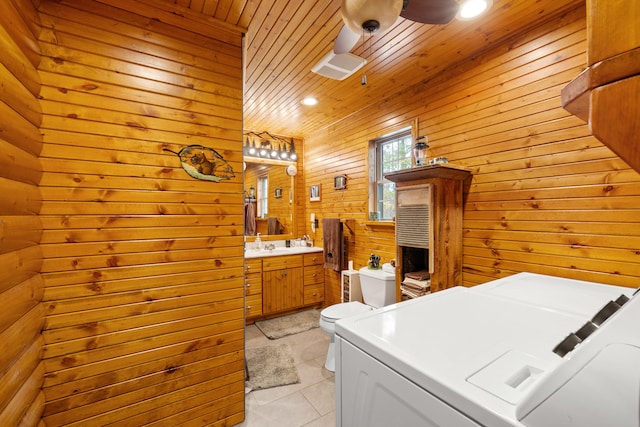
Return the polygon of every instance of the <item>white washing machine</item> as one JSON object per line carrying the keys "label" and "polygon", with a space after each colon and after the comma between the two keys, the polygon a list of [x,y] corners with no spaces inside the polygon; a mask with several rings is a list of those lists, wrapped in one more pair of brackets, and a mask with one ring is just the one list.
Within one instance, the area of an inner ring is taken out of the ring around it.
{"label": "white washing machine", "polygon": [[640,297],[633,297],[633,289],[527,273],[522,273],[472,288],[457,287],[341,320],[336,323],[336,407],[338,427],[440,426],[445,427],[485,426],[568,427],[640,427]]}

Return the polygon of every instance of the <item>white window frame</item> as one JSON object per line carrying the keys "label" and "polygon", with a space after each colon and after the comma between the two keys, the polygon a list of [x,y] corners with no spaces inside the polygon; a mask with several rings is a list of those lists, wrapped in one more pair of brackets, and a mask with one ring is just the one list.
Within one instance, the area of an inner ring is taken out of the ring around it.
{"label": "white window frame", "polygon": [[[407,126],[373,139],[369,141],[369,212],[378,212],[378,221],[392,221],[395,217],[395,184],[384,178],[383,174],[392,171],[388,170],[383,172],[382,165],[382,145],[402,139],[408,138],[410,147],[407,157],[404,158],[406,167],[412,167],[414,162],[411,149],[415,140],[415,131],[417,128],[417,123]],[[386,187],[388,192],[390,187],[393,195],[387,199],[385,209],[385,200],[381,200],[380,195],[383,190],[382,187]],[[404,168],[394,169],[399,170]],[[406,164],[407,159],[409,163]]]}
{"label": "white window frame", "polygon": [[268,214],[268,175],[263,175],[258,177],[257,184],[257,217],[262,218],[266,218]]}

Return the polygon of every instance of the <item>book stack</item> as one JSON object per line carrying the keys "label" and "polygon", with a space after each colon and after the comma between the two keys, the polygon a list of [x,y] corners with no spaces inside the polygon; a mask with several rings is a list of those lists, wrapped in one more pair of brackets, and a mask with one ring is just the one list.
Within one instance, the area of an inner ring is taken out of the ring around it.
{"label": "book stack", "polygon": [[427,270],[405,273],[404,278],[401,284],[401,290],[403,297],[412,298],[423,296],[430,293],[430,276]]}

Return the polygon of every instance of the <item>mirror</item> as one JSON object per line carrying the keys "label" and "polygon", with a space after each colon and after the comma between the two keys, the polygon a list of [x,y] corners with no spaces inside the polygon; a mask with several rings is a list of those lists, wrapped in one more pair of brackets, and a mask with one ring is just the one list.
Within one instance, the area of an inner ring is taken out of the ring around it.
{"label": "mirror", "polygon": [[283,161],[245,157],[244,186],[245,226],[245,236],[249,238],[254,237],[260,232],[261,239],[272,240],[289,239],[293,238],[294,230],[295,207],[294,202],[294,177],[287,174],[286,169],[292,163]]}

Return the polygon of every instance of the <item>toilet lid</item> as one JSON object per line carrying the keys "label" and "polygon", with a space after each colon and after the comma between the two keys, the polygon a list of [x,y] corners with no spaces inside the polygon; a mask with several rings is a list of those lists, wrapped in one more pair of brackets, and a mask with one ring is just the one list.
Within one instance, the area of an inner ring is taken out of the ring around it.
{"label": "toilet lid", "polygon": [[321,316],[327,319],[331,319],[335,320],[372,310],[372,307],[366,305],[357,301],[342,303],[336,304],[322,310]]}

